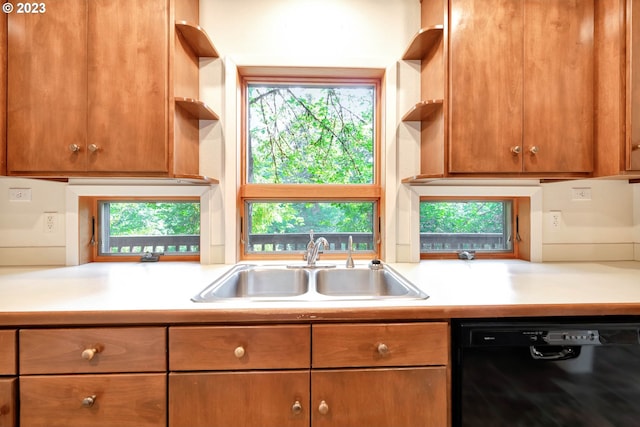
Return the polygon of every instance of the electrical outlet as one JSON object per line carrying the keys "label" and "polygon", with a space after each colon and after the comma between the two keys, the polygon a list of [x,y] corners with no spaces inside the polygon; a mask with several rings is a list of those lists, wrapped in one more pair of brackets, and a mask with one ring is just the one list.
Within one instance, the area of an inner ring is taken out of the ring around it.
{"label": "electrical outlet", "polygon": [[45,212],[44,215],[44,232],[47,233],[54,233],[57,231],[58,221],[56,212]]}
{"label": "electrical outlet", "polygon": [[12,201],[31,201],[32,194],[31,193],[31,188],[9,188],[9,200]]}
{"label": "electrical outlet", "polygon": [[561,227],[562,222],[562,218],[561,211],[550,211],[549,214],[549,224],[552,231],[559,231]]}
{"label": "electrical outlet", "polygon": [[591,188],[589,187],[580,187],[578,188],[572,188],[571,190],[572,200],[575,201],[586,201],[591,200]]}

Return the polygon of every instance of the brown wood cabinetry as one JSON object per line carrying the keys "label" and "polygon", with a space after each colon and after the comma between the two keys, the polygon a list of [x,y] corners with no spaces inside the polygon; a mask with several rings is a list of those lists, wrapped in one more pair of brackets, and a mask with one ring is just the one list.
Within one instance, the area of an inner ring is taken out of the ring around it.
{"label": "brown wood cabinetry", "polygon": [[176,33],[173,16],[195,5],[191,0],[132,0],[104,1],[62,0],[42,14],[10,14],[8,18],[7,170],[8,175],[65,177],[70,176],[121,176],[172,177],[197,176],[199,172],[198,140],[186,140],[184,135],[191,125],[185,125],[174,104],[174,79],[198,86],[198,69],[185,76],[180,69],[171,69],[181,64],[181,54],[173,38]]}
{"label": "brown wood cabinetry", "polygon": [[135,426],[166,426],[166,390],[167,386],[166,369],[166,329],[162,327],[132,327],[130,328],[24,329],[19,331],[19,401],[20,423],[21,427],[42,426]]}
{"label": "brown wood cabinetry", "polygon": [[[593,170],[594,89],[594,0],[569,2],[558,0],[454,0],[435,10],[437,14],[444,7],[443,19],[448,19],[448,29],[445,33],[448,88],[444,100],[444,113],[421,118],[421,172],[415,179],[452,176],[589,176]],[[431,80],[424,80],[425,68],[423,64],[421,86],[433,84]],[[417,120],[409,115],[403,120]]]}
{"label": "brown wood cabinetry", "polygon": [[313,350],[312,355],[311,392],[312,426],[333,427],[362,426],[377,427],[448,426],[447,368],[449,353],[448,327],[446,323],[435,323],[314,325],[312,331]]}
{"label": "brown wood cabinetry", "polygon": [[16,395],[16,380],[15,376],[17,373],[16,330],[0,330],[0,427],[15,427],[17,422],[16,411],[17,402]]}
{"label": "brown wood cabinetry", "polygon": [[309,409],[310,325],[292,325],[288,326],[195,327],[172,327],[169,331],[169,427],[250,426],[259,425],[265,427],[309,426]]}
{"label": "brown wood cabinetry", "polygon": [[439,427],[448,425],[447,370],[449,351],[448,325],[443,322],[423,323],[304,325],[276,325],[221,327],[171,327],[169,333],[169,427],[225,426],[353,426],[388,427],[421,425]]}
{"label": "brown wood cabinetry", "polygon": [[595,90],[597,113],[596,139],[597,144],[595,176],[610,176],[637,179],[640,175],[640,0],[601,0],[595,3],[599,18],[596,22],[596,32],[601,35],[597,39],[596,85]]}

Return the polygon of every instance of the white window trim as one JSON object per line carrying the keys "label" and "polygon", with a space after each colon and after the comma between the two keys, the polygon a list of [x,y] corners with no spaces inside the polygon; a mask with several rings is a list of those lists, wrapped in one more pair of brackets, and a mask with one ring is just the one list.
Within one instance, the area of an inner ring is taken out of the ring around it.
{"label": "white window trim", "polygon": [[542,188],[538,186],[466,186],[440,185],[442,186],[411,186],[410,205],[410,221],[398,221],[398,242],[403,237],[404,243],[408,250],[409,259],[399,259],[398,262],[420,262],[419,234],[420,214],[420,196],[443,197],[529,197],[531,208],[530,216],[531,220],[531,244],[530,248],[531,262],[542,262]]}
{"label": "white window trim", "polygon": [[175,185],[171,186],[162,185],[152,186],[124,185],[67,185],[66,190],[66,266],[72,266],[79,265],[80,254],[79,249],[79,197],[181,197],[188,196],[200,198],[201,218],[201,228],[200,237],[201,241],[200,254],[200,264],[212,264],[211,242],[212,244],[210,218],[212,192],[213,187],[209,186]]}

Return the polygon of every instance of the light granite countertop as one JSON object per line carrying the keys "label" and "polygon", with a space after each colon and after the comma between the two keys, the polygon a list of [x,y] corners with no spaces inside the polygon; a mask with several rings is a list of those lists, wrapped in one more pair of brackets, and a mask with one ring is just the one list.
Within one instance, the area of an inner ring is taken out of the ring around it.
{"label": "light granite countertop", "polygon": [[230,265],[202,265],[198,263],[94,263],[71,267],[0,267],[0,325],[159,323],[332,321],[354,319],[426,319],[467,317],[591,315],[616,314],[640,314],[640,262],[529,263],[524,261],[486,260],[445,260],[389,264],[430,296],[425,300],[303,302],[250,302],[194,303],[189,299],[230,268]]}

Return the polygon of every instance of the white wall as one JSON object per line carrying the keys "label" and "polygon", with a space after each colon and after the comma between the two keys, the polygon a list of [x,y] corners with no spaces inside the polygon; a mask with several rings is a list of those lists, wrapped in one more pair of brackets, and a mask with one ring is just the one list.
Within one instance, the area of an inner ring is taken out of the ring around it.
{"label": "white wall", "polygon": [[[237,101],[235,79],[235,66],[299,66],[362,67],[386,69],[387,83],[384,108],[386,116],[383,132],[384,141],[386,201],[385,223],[386,259],[390,261],[416,261],[417,233],[412,231],[411,222],[416,194],[423,192],[447,193],[447,189],[412,188],[401,184],[400,179],[418,172],[419,123],[399,123],[400,118],[419,98],[419,62],[398,60],[418,29],[420,4],[418,0],[200,0],[202,24],[223,58],[201,60],[201,98],[221,115],[220,122],[201,122],[201,172],[221,179],[221,184],[208,193],[210,208],[207,224],[211,244],[209,262],[235,262],[237,243],[235,206],[238,177],[237,159],[238,143]],[[541,186],[541,200],[535,212],[541,230],[536,239],[541,261],[621,259],[640,259],[640,185],[630,185],[623,181],[563,181]],[[0,265],[65,265],[65,252],[74,234],[65,228],[74,225],[65,214],[70,208],[65,200],[67,185],[63,183],[0,177]],[[480,187],[470,186],[452,191],[481,195],[487,192],[506,194],[513,192],[513,182],[505,186]],[[8,188],[32,188],[32,202],[9,202]],[[575,202],[567,195],[574,186],[592,187],[592,201]],[[44,233],[44,212],[58,212],[61,217],[55,233]],[[547,219],[550,210],[561,210],[563,220],[559,231],[549,230]],[[538,185],[532,189],[522,188],[516,191],[538,191]],[[119,187],[114,190],[119,193],[127,190]]]}

